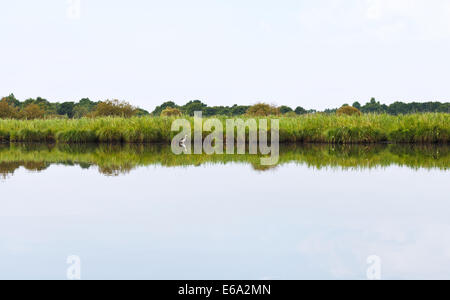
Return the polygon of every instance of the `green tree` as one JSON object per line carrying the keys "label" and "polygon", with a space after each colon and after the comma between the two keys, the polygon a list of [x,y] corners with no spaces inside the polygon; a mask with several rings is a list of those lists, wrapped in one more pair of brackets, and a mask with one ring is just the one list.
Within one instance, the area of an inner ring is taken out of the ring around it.
{"label": "green tree", "polygon": [[136,110],[136,114],[135,115],[139,117],[149,116],[151,114],[148,111],[141,108],[137,108]]}
{"label": "green tree", "polygon": [[244,115],[250,107],[251,106],[239,106],[235,104],[232,108],[231,106],[231,115],[233,116],[237,116]]}
{"label": "green tree", "polygon": [[279,109],[281,114],[286,114],[290,112],[293,112],[293,109],[287,106],[281,106]]}
{"label": "green tree", "polygon": [[377,102],[375,98],[372,98],[369,103],[368,103],[361,108],[361,110],[365,113],[382,113],[386,112],[387,107],[380,104],[380,102]]}
{"label": "green tree", "polygon": [[207,106],[207,105],[203,103],[199,100],[189,101],[186,105],[185,104],[182,108],[182,110],[186,115],[193,116],[196,111],[201,111],[203,112]]}
{"label": "green tree", "polygon": [[217,107],[207,107],[203,108],[203,115],[207,117],[209,116],[222,115],[224,114],[225,110],[223,108]]}
{"label": "green tree", "polygon": [[70,118],[73,118],[74,114],[74,110],[75,104],[74,102],[65,102],[61,104],[60,104],[58,108],[57,113],[60,115],[66,115]]}
{"label": "green tree", "polygon": [[336,113],[338,115],[361,115],[361,111],[356,108],[352,106],[346,105],[345,105],[338,109]]}
{"label": "green tree", "polygon": [[2,100],[5,100],[8,104],[13,106],[16,107],[20,107],[21,104],[19,100],[17,99],[16,98],[14,94],[10,94],[9,96],[3,98]]}
{"label": "green tree", "polygon": [[178,117],[182,116],[182,112],[178,109],[169,107],[162,111],[161,116],[164,117]]}
{"label": "green tree", "polygon": [[163,111],[168,108],[179,108],[179,106],[173,102],[171,101],[167,102],[166,102],[161,105],[156,107],[155,109],[151,114],[154,116],[160,116],[162,112]]}
{"label": "green tree", "polygon": [[78,104],[82,106],[90,107],[94,107],[98,104],[92,101],[88,98],[84,98],[80,100]]}
{"label": "green tree", "polygon": [[107,100],[97,104],[96,110],[94,112],[94,116],[101,117],[108,116],[119,117],[123,117],[128,118],[134,116],[136,113],[136,108],[127,102],[123,101],[115,100]]}
{"label": "green tree", "polygon": [[92,111],[86,106],[76,105],[73,110],[73,117],[76,118],[81,118],[87,116]]}
{"label": "green tree", "polygon": [[40,106],[38,104],[32,103],[26,106],[20,111],[19,116],[24,119],[29,120],[44,118],[44,117],[46,113],[44,109]]}
{"label": "green tree", "polygon": [[73,109],[73,117],[78,118],[84,117],[88,115],[94,111],[96,109],[97,103],[92,101],[88,98],[83,98],[77,103],[75,105]]}
{"label": "green tree", "polygon": [[439,112],[448,113],[450,113],[450,103],[443,103],[445,104],[441,104],[439,107]]}
{"label": "green tree", "polygon": [[3,98],[0,102],[0,118],[3,119],[10,119],[17,118],[18,109],[16,107],[9,103],[8,99],[7,98]]}
{"label": "green tree", "polygon": [[402,102],[396,102],[388,106],[388,113],[394,115],[405,114],[409,113],[409,108],[407,104]]}
{"label": "green tree", "polygon": [[303,115],[308,113],[307,110],[302,107],[298,106],[300,107],[298,107],[295,109],[295,113],[298,115]]}
{"label": "green tree", "polygon": [[247,115],[252,116],[264,116],[279,115],[281,110],[277,107],[264,103],[259,103],[250,107],[247,112]]}
{"label": "green tree", "polygon": [[361,104],[357,101],[355,102],[354,102],[352,106],[358,109],[359,110],[361,110]]}

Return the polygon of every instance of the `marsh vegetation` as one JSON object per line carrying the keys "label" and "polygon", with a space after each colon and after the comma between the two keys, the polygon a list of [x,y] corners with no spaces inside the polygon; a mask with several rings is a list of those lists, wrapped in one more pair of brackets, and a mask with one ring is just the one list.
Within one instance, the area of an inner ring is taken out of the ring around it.
{"label": "marsh vegetation", "polygon": [[[383,114],[341,115],[312,114],[295,117],[288,117],[280,116],[275,118],[280,119],[280,143],[321,143],[344,144],[367,143],[440,143],[447,144],[450,140],[450,114],[442,113],[426,113],[395,116]],[[171,124],[177,117],[136,117],[130,118],[108,117],[100,118],[16,120],[8,119],[0,119],[0,142],[36,142],[77,143],[169,143],[177,133],[171,131]],[[218,117],[225,125],[226,117]],[[186,117],[192,124],[194,118]],[[209,133],[204,131],[205,136]]]}

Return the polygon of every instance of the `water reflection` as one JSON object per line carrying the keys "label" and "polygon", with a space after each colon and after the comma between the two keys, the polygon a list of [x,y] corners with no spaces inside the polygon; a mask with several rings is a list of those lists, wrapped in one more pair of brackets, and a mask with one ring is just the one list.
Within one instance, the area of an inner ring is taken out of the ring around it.
{"label": "water reflection", "polygon": [[[66,258],[73,254],[82,259],[82,279],[335,279],[366,279],[367,256],[377,255],[382,259],[382,279],[450,279],[450,255],[449,148],[441,146],[418,147],[387,145],[337,147],[322,145],[284,145],[281,150],[280,165],[273,171],[264,171],[256,156],[174,156],[166,146],[118,145],[111,146],[23,145],[0,145],[0,169],[7,180],[0,180],[0,279],[66,279]],[[108,177],[103,175],[126,174],[126,176]]]}
{"label": "water reflection", "polygon": [[414,169],[422,168],[448,170],[450,166],[450,147],[439,145],[414,146],[408,145],[349,145],[345,146],[327,145],[283,145],[280,150],[280,157],[279,164],[273,167],[261,166],[259,156],[251,155],[186,155],[178,156],[173,154],[167,145],[67,145],[27,144],[1,144],[0,149],[0,176],[6,178],[13,175],[15,171],[21,167],[31,171],[39,172],[45,170],[51,165],[78,166],[85,169],[96,166],[101,174],[109,176],[115,176],[128,173],[137,167],[154,165],[166,167],[189,166],[200,166],[206,164],[227,164],[232,163],[249,164],[257,171],[265,171],[283,165],[292,163],[299,164],[304,164],[311,168],[320,169],[324,168],[361,169],[386,167],[393,165],[404,166]]}

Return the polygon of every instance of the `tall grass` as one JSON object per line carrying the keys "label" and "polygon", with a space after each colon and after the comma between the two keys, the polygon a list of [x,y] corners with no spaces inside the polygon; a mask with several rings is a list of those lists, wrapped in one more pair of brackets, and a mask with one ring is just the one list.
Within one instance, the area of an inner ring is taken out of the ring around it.
{"label": "tall grass", "polygon": [[[291,118],[285,117],[280,117],[280,142],[347,144],[388,142],[397,143],[448,143],[450,139],[450,114],[440,113],[429,113],[398,116],[368,114],[360,116],[345,116],[315,114]],[[0,120],[0,141],[7,142],[47,142],[70,143],[89,143],[93,142],[108,143],[169,143],[176,133],[171,131],[171,125],[175,118],[155,117],[146,117],[144,118],[89,118],[69,120],[65,119],[37,120]],[[225,117],[220,117],[225,130]],[[192,125],[194,119],[188,118]]]}

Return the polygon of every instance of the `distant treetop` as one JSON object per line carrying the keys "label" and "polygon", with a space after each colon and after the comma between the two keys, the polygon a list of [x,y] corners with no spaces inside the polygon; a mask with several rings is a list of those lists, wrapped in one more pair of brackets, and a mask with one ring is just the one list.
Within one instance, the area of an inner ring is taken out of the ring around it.
{"label": "distant treetop", "polygon": [[[149,116],[149,112],[141,108],[135,107],[125,101],[109,100],[94,102],[88,98],[84,98],[77,102],[49,102],[46,98],[27,99],[22,102],[17,99],[13,93],[0,99],[0,118],[5,119],[9,118],[18,119],[53,118],[76,118],[102,116],[118,116],[122,117],[141,116]],[[299,105],[295,109],[284,105],[279,107],[272,105],[261,103],[253,105],[213,106],[209,106],[199,100],[193,100],[181,106],[172,101],[166,102],[155,108],[151,115],[160,117],[164,111],[166,116],[173,116],[180,115],[193,116],[195,111],[201,111],[205,117],[218,115],[229,116],[236,116],[249,115],[256,116],[277,115],[292,116],[316,113],[316,110],[308,110]],[[373,97],[369,102],[363,105],[356,100],[352,105],[344,104],[341,109],[333,108],[325,109],[322,113],[328,114],[343,113],[347,114],[358,111],[362,113],[374,113],[379,114],[384,113],[393,115],[432,112],[450,113],[450,103],[432,102],[419,103],[415,102],[408,103],[402,102],[396,102],[389,105],[382,104]]]}

